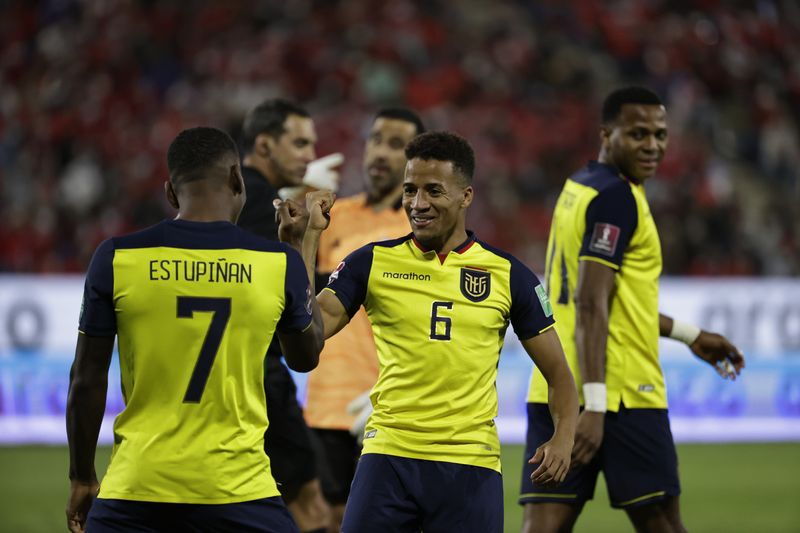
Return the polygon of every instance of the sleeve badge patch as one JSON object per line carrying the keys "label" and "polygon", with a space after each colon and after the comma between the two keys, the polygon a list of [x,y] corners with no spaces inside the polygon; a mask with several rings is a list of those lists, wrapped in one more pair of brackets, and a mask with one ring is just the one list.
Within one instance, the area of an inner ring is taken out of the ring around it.
{"label": "sleeve badge patch", "polygon": [[345,262],[343,261],[338,264],[338,265],[335,270],[331,273],[328,280],[328,284],[329,284],[338,279],[339,272],[341,272],[345,266]]}
{"label": "sleeve badge patch", "polygon": [[546,317],[551,317],[553,314],[553,310],[546,291],[543,286],[539,283],[534,289],[542,307],[544,313]]}
{"label": "sleeve badge patch", "polygon": [[593,232],[589,246],[590,251],[612,257],[614,256],[621,231],[619,227],[608,223],[595,223]]}

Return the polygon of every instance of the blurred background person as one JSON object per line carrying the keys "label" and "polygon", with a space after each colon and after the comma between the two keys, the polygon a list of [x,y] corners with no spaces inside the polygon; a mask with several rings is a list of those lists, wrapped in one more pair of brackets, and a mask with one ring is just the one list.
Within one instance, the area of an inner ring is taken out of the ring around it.
{"label": "blurred background person", "polygon": [[[317,139],[313,121],[307,111],[294,103],[281,99],[272,99],[259,104],[247,114],[242,130],[245,149],[242,171],[247,193],[247,200],[238,221],[239,226],[258,235],[278,241],[278,229],[273,201],[279,199],[278,192],[281,188],[301,186],[309,165],[316,157],[315,146]],[[297,399],[297,388],[288,370],[281,361],[282,351],[278,340],[274,339],[267,352],[264,366],[265,374],[266,407],[270,423],[265,436],[265,450],[270,458],[272,470],[282,496],[302,532],[324,530],[329,520],[329,509],[322,495],[310,434]]]}

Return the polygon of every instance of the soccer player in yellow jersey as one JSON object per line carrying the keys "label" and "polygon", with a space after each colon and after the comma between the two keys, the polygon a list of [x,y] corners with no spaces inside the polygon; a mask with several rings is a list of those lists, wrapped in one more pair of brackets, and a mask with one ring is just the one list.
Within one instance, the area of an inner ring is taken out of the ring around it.
{"label": "soccer player in yellow jersey", "polygon": [[[333,511],[330,531],[338,530],[361,449],[359,440],[371,408],[368,395],[378,376],[378,362],[370,323],[364,310],[360,309],[343,330],[327,341],[318,366],[308,377],[304,414],[322,449],[319,469],[323,492]],[[365,144],[363,165],[366,181],[366,191],[348,198],[339,198],[331,210],[331,223],[320,239],[316,269],[325,280],[349,253],[371,242],[402,236],[409,232],[409,223],[401,205],[403,176],[406,163],[404,149],[410,140],[424,131],[424,125],[416,114],[405,108],[384,108],[376,114]]]}
{"label": "soccer player in yellow jersey", "polygon": [[[170,179],[165,185],[168,202],[178,210],[178,216],[134,234],[108,239],[98,247],[87,273],[75,359],[71,371],[67,411],[71,490],[66,512],[70,531],[196,531],[257,531],[281,533],[297,530],[280,498],[263,445],[266,421],[263,356],[276,331],[288,364],[300,372],[315,368],[324,341],[321,316],[300,254],[290,246],[253,235],[234,225],[246,198],[236,145],[226,133],[212,128],[194,128],[181,132],[170,145],[167,157]],[[105,407],[108,372],[115,336],[118,340],[122,387],[126,405],[115,421],[113,457],[99,490],[94,465],[96,443]],[[321,213],[331,205],[322,195],[312,200],[310,224],[319,230],[328,225]]]}
{"label": "soccer player in yellow jersey", "polygon": [[[724,338],[658,313],[658,280],[662,266],[661,247],[642,184],[654,175],[667,146],[666,111],[657,95],[645,88],[632,87],[613,91],[605,100],[602,113],[600,157],[567,179],[555,209],[548,244],[546,282],[556,318],[556,326],[577,383],[582,385],[583,411],[579,417],[572,458],[573,468],[564,483],[555,489],[529,479],[530,466],[524,465],[520,502],[525,504],[523,532],[570,532],[586,501],[592,498],[599,470],[604,472],[612,507],[625,509],[637,532],[684,532],[679,510],[679,485],[676,453],[670,430],[664,381],[658,358],[658,335],[682,339],[699,358],[714,366],[722,377],[734,379],[744,365],[743,355]],[[529,398],[527,447],[531,452],[547,438],[553,426],[545,404],[548,398],[544,372],[537,368],[533,375]]]}
{"label": "soccer player in yellow jersey", "polygon": [[[555,430],[530,459],[539,465],[533,475],[539,483],[559,483],[567,473],[578,411],[578,397],[551,316],[550,304],[536,276],[514,257],[490,246],[465,229],[465,216],[473,198],[474,153],[466,140],[447,132],[429,132],[416,137],[406,148],[407,165],[404,178],[402,203],[413,232],[402,238],[370,244],[351,253],[334,272],[327,288],[318,295],[327,338],[345,326],[363,304],[372,325],[380,366],[378,379],[370,397],[374,410],[365,428],[363,452],[354,478],[342,525],[343,533],[378,532],[461,532],[500,533],[503,529],[503,505],[499,442],[494,420],[497,413],[496,375],[499,356],[509,322],[532,358],[548,379]],[[304,259],[314,261],[307,253],[316,246],[304,244]],[[318,232],[308,231],[305,242],[313,241]],[[279,212],[283,220],[287,215],[286,204]]]}

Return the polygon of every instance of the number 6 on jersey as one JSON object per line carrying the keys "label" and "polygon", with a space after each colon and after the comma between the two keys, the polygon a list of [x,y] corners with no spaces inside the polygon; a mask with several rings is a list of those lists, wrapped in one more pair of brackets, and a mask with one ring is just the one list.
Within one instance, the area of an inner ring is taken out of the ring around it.
{"label": "number 6 on jersey", "polygon": [[451,337],[451,318],[439,316],[440,308],[451,310],[453,307],[453,302],[437,301],[432,302],[431,319],[430,339],[435,340],[440,340],[449,341]]}

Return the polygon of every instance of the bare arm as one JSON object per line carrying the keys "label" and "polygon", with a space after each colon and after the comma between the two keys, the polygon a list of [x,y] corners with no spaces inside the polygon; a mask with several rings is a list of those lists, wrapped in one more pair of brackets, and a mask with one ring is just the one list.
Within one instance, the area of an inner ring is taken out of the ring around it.
{"label": "bare arm", "polygon": [[522,341],[522,345],[537,367],[542,373],[548,384],[548,405],[555,427],[554,438],[563,439],[571,443],[574,438],[575,427],[579,409],[579,403],[575,382],[566,360],[560,340],[554,328],[552,328],[539,335]]}
{"label": "bare arm", "polygon": [[[605,398],[605,372],[610,300],[615,286],[615,270],[598,262],[585,260],[580,262],[575,296],[576,314],[575,336],[577,357],[583,385],[585,407],[578,420],[572,458],[574,467],[578,467],[589,462],[600,447],[603,438],[606,403]],[[587,402],[587,393],[599,388],[601,392],[599,399],[594,398]]]}
{"label": "bare arm", "polygon": [[108,373],[114,345],[114,337],[95,337],[79,334],[77,342],[75,358],[71,370],[66,412],[70,462],[69,475],[70,479],[85,482],[97,481],[94,462],[97,440],[106,405],[107,383]]}
{"label": "bare arm", "polygon": [[316,297],[322,312],[324,324],[324,331],[325,339],[329,338],[339,332],[345,326],[349,323],[350,318],[344,306],[331,290],[324,290]]}
{"label": "bare arm", "polygon": [[575,296],[576,316],[576,342],[577,356],[583,383],[595,382],[605,383],[606,348],[608,332],[609,302],[615,285],[615,270],[598,262],[585,260],[580,262]]}
{"label": "bare arm", "polygon": [[569,470],[570,456],[574,441],[579,405],[576,387],[572,374],[566,361],[562,346],[555,330],[551,328],[540,335],[522,341],[523,346],[545,378],[548,384],[548,405],[554,425],[554,433],[552,438],[538,449],[530,462],[542,464],[532,474],[533,482],[545,484],[556,484],[562,482]]}
{"label": "bare arm", "polygon": [[114,345],[114,337],[96,337],[79,334],[77,342],[75,358],[70,373],[70,381],[66,412],[66,420],[70,462],[69,467],[70,493],[66,511],[68,527],[71,531],[82,531],[93,499],[99,488],[94,464],[97,441],[106,405],[107,383],[108,372]]}
{"label": "bare arm", "polygon": [[[719,334],[702,330],[700,330],[693,342],[685,341],[693,353],[699,358],[712,366],[723,379],[735,380],[745,366],[745,359],[743,353],[726,338]],[[674,319],[664,314],[659,314],[659,329],[661,337],[668,337],[683,340],[680,335],[673,335]]]}

